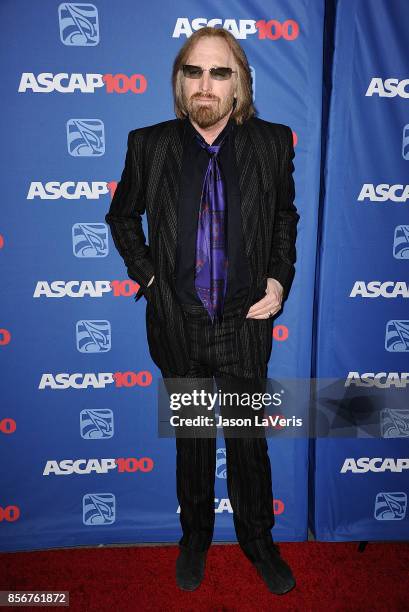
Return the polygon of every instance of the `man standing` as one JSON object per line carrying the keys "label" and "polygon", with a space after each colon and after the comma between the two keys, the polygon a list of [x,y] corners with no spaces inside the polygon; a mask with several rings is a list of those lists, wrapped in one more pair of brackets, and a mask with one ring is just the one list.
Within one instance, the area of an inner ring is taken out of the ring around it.
{"label": "man standing", "polygon": [[[287,126],[267,122],[255,117],[249,66],[244,52],[233,36],[225,30],[206,27],[197,31],[187,40],[175,59],[172,79],[176,119],[129,132],[125,166],[106,218],[115,244],[127,267],[128,275],[140,285],[135,300],[145,295],[147,335],[151,356],[165,378],[199,378],[266,379],[272,341],[272,318],[280,309],[288,294],[294,275],[296,228],[299,217],[294,204],[292,131]],[[266,438],[226,438],[227,483],[237,538],[243,551],[273,593],[286,593],[296,585],[291,570],[281,556],[270,534],[274,523],[271,471]],[[203,579],[207,551],[213,537],[216,438],[176,438],[177,456],[177,487],[182,535],[176,569],[177,584],[184,590],[195,590]],[[149,246],[142,229],[141,216],[146,210]]]}

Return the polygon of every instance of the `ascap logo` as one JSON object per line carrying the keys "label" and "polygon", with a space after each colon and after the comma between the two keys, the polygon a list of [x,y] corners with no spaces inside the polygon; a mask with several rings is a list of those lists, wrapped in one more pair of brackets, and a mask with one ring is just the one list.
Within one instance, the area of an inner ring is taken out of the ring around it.
{"label": "ascap logo", "polygon": [[96,493],[92,492],[88,492],[83,497],[83,524],[89,526],[97,526],[113,524],[116,520],[116,498],[114,494],[107,492],[100,492]]}
{"label": "ascap logo", "polygon": [[27,196],[28,200],[38,198],[44,200],[49,199],[54,200],[61,199],[76,200],[81,198],[85,198],[91,200],[96,200],[110,192],[112,197],[118,183],[114,182],[98,181],[93,182],[79,181],[80,182],[68,181],[63,182],[53,181],[49,181],[44,184],[39,181],[33,181],[30,185]]}
{"label": "ascap logo", "polygon": [[[220,513],[227,512],[231,514],[234,513],[229,498],[214,498],[215,508],[215,513]],[[278,499],[273,499],[272,511],[276,517],[284,512],[284,505],[283,501]],[[181,512],[180,504],[177,509],[177,513]]]}
{"label": "ascap logo", "polygon": [[64,297],[77,298],[89,297],[94,298],[100,298],[111,291],[114,297],[124,296],[126,297],[136,294],[139,288],[139,284],[131,280],[122,280],[124,281],[115,280],[111,281],[107,280],[98,280],[94,281],[88,280],[73,280],[69,281],[58,280],[50,282],[44,281],[38,281],[33,295],[34,298],[46,297],[47,298],[62,298]]}
{"label": "ascap logo", "polygon": [[80,434],[82,438],[86,440],[105,439],[112,438],[114,434],[114,415],[111,409],[85,409],[80,412]]}
{"label": "ascap logo", "polygon": [[359,387],[367,387],[388,388],[392,387],[401,388],[405,388],[409,383],[409,372],[381,372],[377,373],[371,372],[361,374],[358,372],[349,372],[345,383],[345,387],[348,387],[352,385]]}
{"label": "ascap logo", "polygon": [[390,98],[398,96],[405,98],[409,98],[409,79],[400,80],[396,78],[383,79],[379,77],[373,77],[364,96],[370,96],[377,95],[380,97],[386,97]]}
{"label": "ascap logo", "polygon": [[72,243],[74,256],[78,258],[90,258],[105,257],[109,254],[108,228],[106,224],[102,223],[90,223],[82,222],[80,223],[75,223],[72,227]]}
{"label": "ascap logo", "polygon": [[409,438],[409,409],[382,409],[380,412],[380,429],[382,438],[387,438],[391,439],[396,438]]}
{"label": "ascap logo", "polygon": [[398,297],[409,298],[409,285],[403,281],[393,282],[395,281],[371,281],[367,283],[364,281],[356,281],[350,293],[349,297],[354,298],[359,296],[365,298],[375,298],[379,297],[390,298],[396,298]]}
{"label": "ascap logo", "polygon": [[131,387],[138,386],[145,387],[151,385],[152,381],[152,374],[148,371],[142,371],[138,372],[126,371],[128,372],[102,373],[59,373],[55,374],[49,373],[44,373],[41,378],[38,388],[41,390],[46,389],[63,390],[68,388],[81,389],[91,387],[95,389],[104,389],[108,385],[115,384],[115,387]]}
{"label": "ascap logo", "polygon": [[404,470],[409,469],[409,458],[374,458],[362,457],[357,459],[351,458],[346,458],[342,467],[340,473],[352,472],[353,473],[382,472],[388,471],[401,473]]}
{"label": "ascap logo", "polygon": [[74,459],[54,460],[48,460],[43,471],[43,475],[47,476],[53,474],[57,476],[64,475],[77,474],[82,475],[94,472],[98,474],[105,474],[112,470],[116,470],[120,473],[126,472],[126,473],[138,471],[145,472],[152,471],[154,463],[150,457],[144,457],[137,459],[132,457],[128,458],[79,459],[73,460]]}
{"label": "ascap logo", "polygon": [[69,154],[74,157],[98,157],[105,154],[106,141],[105,132],[105,125],[99,118],[70,118],[66,123],[67,146]]}
{"label": "ascap logo", "polygon": [[408,160],[409,160],[409,124],[405,124],[403,128],[402,133],[402,155],[403,159]]}
{"label": "ascap logo", "polygon": [[217,18],[209,19],[201,17],[190,20],[186,17],[179,17],[176,22],[172,37],[177,38],[184,36],[189,37],[196,31],[206,26],[215,27],[219,26],[228,31],[237,39],[247,39],[247,37],[258,33],[258,39],[264,39],[275,40],[282,39],[290,41],[295,40],[299,35],[299,26],[297,22],[291,19],[281,22],[275,19],[267,20],[242,19],[236,20],[231,18],[221,19]]}
{"label": "ascap logo", "polygon": [[95,93],[96,90],[105,88],[108,94],[116,93],[121,94],[129,92],[136,94],[141,94],[145,92],[147,88],[147,82],[145,76],[141,74],[134,74],[130,76],[121,73],[117,74],[111,74],[89,73],[84,74],[78,73],[59,73],[55,74],[47,72],[37,74],[26,72],[28,73],[22,73],[18,89],[18,93],[25,93],[29,91],[36,93],[49,93],[56,92],[65,94],[78,92],[85,93]]}
{"label": "ascap logo", "polygon": [[99,25],[98,10],[93,4],[87,3],[72,3],[64,2],[59,5],[58,10],[60,33],[60,39],[63,44],[69,46],[90,46],[97,45],[100,39],[99,32]]}
{"label": "ascap logo", "polygon": [[364,184],[358,197],[358,201],[363,201],[368,200],[372,202],[383,202],[387,201],[398,202],[406,202],[409,197],[409,185],[395,184],[397,185],[381,184],[377,185],[371,184]]}
{"label": "ascap logo", "polygon": [[409,352],[409,320],[391,320],[386,323],[385,338],[385,350],[389,352]]}
{"label": "ascap logo", "polygon": [[397,225],[394,230],[393,249],[393,257],[396,259],[409,259],[409,225]]}
{"label": "ascap logo", "polygon": [[374,519],[380,521],[402,520],[406,517],[407,507],[407,494],[402,491],[381,491],[376,494],[374,509]]}

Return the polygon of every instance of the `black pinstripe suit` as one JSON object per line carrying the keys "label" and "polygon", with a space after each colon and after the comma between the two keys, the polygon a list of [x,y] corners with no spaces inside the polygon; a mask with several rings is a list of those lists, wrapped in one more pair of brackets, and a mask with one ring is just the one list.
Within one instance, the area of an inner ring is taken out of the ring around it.
{"label": "black pinstripe suit", "polygon": [[[294,275],[296,228],[299,217],[294,205],[293,156],[292,131],[286,126],[253,118],[237,127],[234,145],[239,179],[242,227],[245,249],[250,267],[250,288],[247,298],[227,304],[223,323],[213,329],[207,323],[207,314],[201,306],[181,305],[174,290],[177,229],[177,207],[182,158],[185,121],[177,119],[129,132],[125,166],[106,219],[111,228],[113,240],[127,267],[128,275],[140,284],[136,300],[144,294],[147,300],[146,319],[150,354],[165,378],[188,377],[219,377],[266,378],[272,339],[272,319],[245,319],[250,306],[263,296],[267,277],[276,278],[284,288],[284,300],[288,294]],[[270,530],[274,523],[272,505],[271,474],[265,438],[226,439],[228,488],[238,540],[249,558],[256,559],[271,540]],[[177,439],[177,487],[183,533],[180,543],[202,549],[210,545],[214,519],[215,438]],[[142,229],[141,216],[146,210],[149,246]],[[151,286],[146,286],[154,274],[155,278]]]}

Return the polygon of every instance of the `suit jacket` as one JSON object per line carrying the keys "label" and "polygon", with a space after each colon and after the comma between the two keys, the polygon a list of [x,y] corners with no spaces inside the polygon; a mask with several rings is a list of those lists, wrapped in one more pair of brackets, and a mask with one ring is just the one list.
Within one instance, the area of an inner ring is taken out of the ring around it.
{"label": "suit jacket", "polygon": [[[134,130],[129,133],[125,165],[108,213],[105,218],[110,227],[114,243],[125,263],[129,277],[140,285],[135,300],[144,295],[147,301],[146,316],[147,336],[151,357],[161,370],[183,375],[189,367],[189,341],[186,331],[184,315],[174,290],[177,235],[177,218],[179,183],[181,172],[183,141],[186,120],[176,119]],[[292,131],[288,126],[269,122],[253,117],[237,127],[234,144],[239,180],[242,226],[245,250],[249,262],[250,288],[237,324],[242,325],[250,307],[264,291],[267,277],[276,278],[284,288],[283,301],[288,295],[295,271],[296,251],[296,228],[299,217],[294,202],[293,160],[294,156]],[[148,244],[143,230],[141,217],[146,211],[148,228]],[[156,278],[148,288],[147,284],[154,274]],[[268,325],[272,328],[272,319],[266,319]],[[253,320],[257,326],[263,320]]]}

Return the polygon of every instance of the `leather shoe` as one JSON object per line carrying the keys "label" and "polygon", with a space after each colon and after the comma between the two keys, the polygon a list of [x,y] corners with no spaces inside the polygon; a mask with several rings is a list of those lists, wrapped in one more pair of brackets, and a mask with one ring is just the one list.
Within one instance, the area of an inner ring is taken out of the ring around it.
{"label": "leather shoe", "polygon": [[184,546],[180,546],[179,556],[176,563],[176,578],[177,584],[182,590],[191,591],[195,590],[201,583],[203,579],[205,566],[206,562],[207,550],[203,551],[199,551],[188,548]]}
{"label": "leather shoe", "polygon": [[294,588],[296,584],[295,579],[289,566],[281,557],[278,547],[274,544],[269,548],[266,556],[254,562],[253,563],[256,568],[258,573],[264,581],[270,591],[275,594],[285,594]]}

